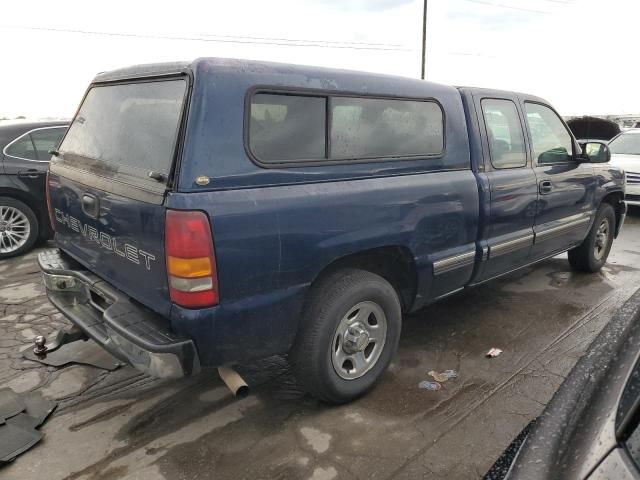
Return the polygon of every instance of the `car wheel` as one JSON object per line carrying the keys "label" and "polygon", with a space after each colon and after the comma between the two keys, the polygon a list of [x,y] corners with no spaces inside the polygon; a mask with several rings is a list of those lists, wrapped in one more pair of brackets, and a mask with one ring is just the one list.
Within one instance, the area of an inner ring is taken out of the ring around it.
{"label": "car wheel", "polygon": [[595,220],[586,238],[583,243],[568,252],[568,256],[571,267],[576,271],[589,272],[598,272],[606,262],[612,245],[615,229],[615,213],[613,207],[607,203],[603,203],[597,211]]}
{"label": "car wheel", "polygon": [[400,336],[402,315],[399,298],[393,286],[383,278],[370,272],[356,269],[346,269],[331,274],[312,287],[303,318],[290,357],[296,377],[309,393],[325,402],[337,404],[349,402],[367,392],[385,371],[397,349]]}
{"label": "car wheel", "polygon": [[39,230],[37,218],[31,208],[19,200],[7,197],[0,197],[0,259],[6,258],[22,254],[30,250],[38,238]]}

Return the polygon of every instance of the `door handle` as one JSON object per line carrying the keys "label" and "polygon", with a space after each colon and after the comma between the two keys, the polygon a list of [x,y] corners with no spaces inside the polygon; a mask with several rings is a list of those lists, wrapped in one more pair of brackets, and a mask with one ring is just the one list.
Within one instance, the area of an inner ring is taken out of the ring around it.
{"label": "door handle", "polygon": [[539,183],[539,193],[542,194],[547,194],[551,192],[553,188],[552,182],[548,180],[544,180]]}
{"label": "door handle", "polygon": [[94,218],[98,217],[99,206],[99,202],[98,198],[90,194],[84,194],[82,198],[82,210],[89,216]]}
{"label": "door handle", "polygon": [[19,171],[17,175],[19,179],[20,178],[34,179],[39,178],[42,174],[43,173],[35,169],[29,169],[27,170]]}

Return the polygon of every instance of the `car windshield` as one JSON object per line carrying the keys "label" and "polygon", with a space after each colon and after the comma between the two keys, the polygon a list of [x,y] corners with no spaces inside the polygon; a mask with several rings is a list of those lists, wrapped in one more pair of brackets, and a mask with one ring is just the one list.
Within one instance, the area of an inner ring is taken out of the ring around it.
{"label": "car windshield", "polygon": [[610,142],[609,146],[612,154],[640,155],[640,133],[624,133],[619,136]]}

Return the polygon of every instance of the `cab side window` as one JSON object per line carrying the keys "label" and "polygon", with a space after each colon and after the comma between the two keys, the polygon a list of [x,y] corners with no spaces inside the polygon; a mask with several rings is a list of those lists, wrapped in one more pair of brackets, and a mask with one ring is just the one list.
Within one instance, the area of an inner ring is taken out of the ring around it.
{"label": "cab side window", "polygon": [[515,104],[511,100],[497,99],[483,99],[481,103],[487,131],[491,162],[494,168],[500,169],[521,167],[525,166],[527,161],[526,157],[523,131]]}
{"label": "cab side window", "polygon": [[561,120],[553,110],[543,105],[534,103],[526,102],[525,107],[528,125],[531,136],[533,153],[539,164],[565,163],[571,161],[573,157],[573,142],[571,136]]}

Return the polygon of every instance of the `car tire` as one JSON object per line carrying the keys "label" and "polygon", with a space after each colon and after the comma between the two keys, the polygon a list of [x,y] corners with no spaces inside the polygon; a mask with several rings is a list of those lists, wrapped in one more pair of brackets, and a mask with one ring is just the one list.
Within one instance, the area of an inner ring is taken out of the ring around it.
{"label": "car tire", "polygon": [[569,250],[568,255],[569,262],[573,270],[583,272],[596,273],[603,267],[607,260],[613,241],[616,223],[614,208],[609,203],[602,203],[596,214],[595,220],[586,238],[579,246]]}
{"label": "car tire", "polygon": [[308,393],[327,403],[340,404],[356,399],[371,389],[388,366],[397,350],[401,330],[402,314],[398,294],[392,285],[379,275],[359,269],[343,269],[327,276],[313,286],[305,307],[303,319],[290,355],[290,359],[295,376]]}
{"label": "car tire", "polygon": [[7,258],[23,254],[31,249],[39,237],[39,227],[37,218],[32,209],[24,203],[16,199],[8,197],[0,197],[0,259]]}

